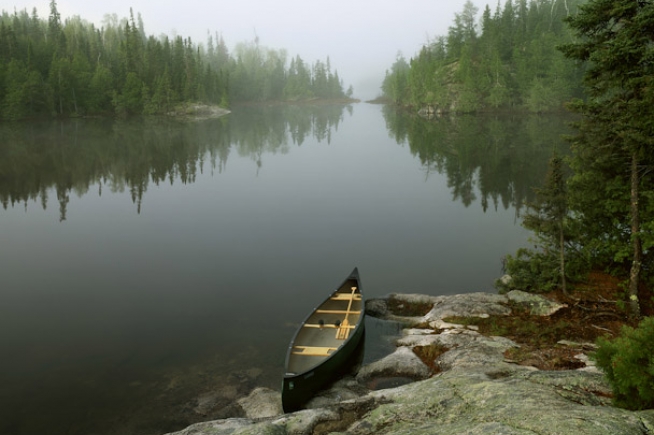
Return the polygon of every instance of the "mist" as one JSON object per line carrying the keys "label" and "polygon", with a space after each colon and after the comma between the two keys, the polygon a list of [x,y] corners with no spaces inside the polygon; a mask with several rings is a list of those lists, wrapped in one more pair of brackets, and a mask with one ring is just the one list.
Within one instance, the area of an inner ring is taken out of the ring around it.
{"label": "mist", "polygon": [[[417,53],[424,44],[435,37],[446,34],[455,14],[462,11],[465,0],[447,1],[437,0],[387,1],[383,2],[367,0],[348,1],[340,0],[309,2],[302,0],[281,0],[274,2],[259,0],[233,0],[214,2],[197,0],[175,1],[115,0],[109,3],[91,2],[87,0],[59,0],[56,4],[63,20],[76,15],[100,28],[105,14],[115,14],[120,18],[129,17],[131,7],[135,16],[141,13],[146,34],[191,37],[194,43],[205,44],[208,34],[220,33],[231,51],[237,43],[258,39],[261,45],[274,49],[286,49],[290,57],[297,55],[309,63],[329,57],[333,69],[337,70],[346,90],[352,84],[355,97],[365,100],[381,95],[380,87],[385,73],[400,53],[408,59]],[[49,16],[49,1],[10,0],[2,9],[10,13],[26,9],[30,13],[35,6],[41,19]],[[480,0],[474,0],[480,15],[487,2]]]}

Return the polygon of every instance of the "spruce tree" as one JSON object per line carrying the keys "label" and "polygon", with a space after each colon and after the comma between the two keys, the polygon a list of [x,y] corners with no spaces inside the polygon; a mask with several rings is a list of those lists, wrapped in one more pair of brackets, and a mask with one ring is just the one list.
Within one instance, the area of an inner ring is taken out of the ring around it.
{"label": "spruce tree", "polygon": [[633,317],[640,314],[638,289],[644,262],[652,262],[653,237],[650,231],[644,231],[640,222],[650,223],[654,217],[654,182],[651,171],[654,162],[654,2],[645,0],[593,0],[580,7],[580,12],[566,20],[579,39],[561,48],[566,57],[588,64],[584,81],[588,98],[584,102],[578,101],[570,107],[584,116],[577,125],[578,133],[573,142],[575,157],[573,164],[577,172],[573,180],[577,198],[574,205],[589,232],[589,239],[595,242],[594,246],[607,249],[614,262],[629,262],[629,308]]}
{"label": "spruce tree", "polygon": [[523,226],[535,232],[547,251],[552,247],[558,253],[558,273],[560,277],[561,290],[567,295],[565,264],[566,224],[568,212],[568,202],[563,163],[562,158],[556,155],[550,159],[548,173],[543,187],[536,190],[537,198],[535,202],[530,205],[530,209],[523,219]]}

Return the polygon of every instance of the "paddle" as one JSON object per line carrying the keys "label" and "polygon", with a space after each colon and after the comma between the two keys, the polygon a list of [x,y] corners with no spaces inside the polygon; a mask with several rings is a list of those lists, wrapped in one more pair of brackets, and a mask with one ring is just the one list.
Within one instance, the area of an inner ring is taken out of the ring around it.
{"label": "paddle", "polygon": [[340,340],[344,340],[348,338],[350,329],[349,326],[349,322],[348,318],[351,308],[354,297],[354,294],[357,288],[355,286],[351,287],[352,292],[349,301],[348,305],[343,322],[340,324],[336,334],[336,339]]}

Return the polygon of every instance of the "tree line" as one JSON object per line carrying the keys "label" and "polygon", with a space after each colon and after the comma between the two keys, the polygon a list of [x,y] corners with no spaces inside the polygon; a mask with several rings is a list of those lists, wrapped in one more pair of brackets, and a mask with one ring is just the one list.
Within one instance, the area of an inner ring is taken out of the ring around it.
{"label": "tree line", "polygon": [[454,22],[446,35],[440,36],[429,42],[408,62],[400,54],[385,76],[382,86],[383,96],[398,104],[416,107],[430,107],[436,112],[458,112],[467,113],[486,110],[508,110],[525,109],[531,112],[562,110],[564,102],[582,95],[581,79],[582,73],[575,63],[567,60],[555,47],[572,41],[572,32],[563,22],[564,18],[573,14],[584,0],[507,0],[502,7],[499,2],[493,11],[487,4],[478,22],[478,8],[468,0],[460,13],[455,14]]}
{"label": "tree line", "polygon": [[[58,12],[56,2],[51,0],[49,18],[41,19],[34,8],[31,15],[25,10],[11,14],[4,11],[0,17],[0,117],[6,119],[51,116],[64,117],[97,114],[125,115],[167,113],[179,102],[194,101],[226,106],[233,102],[273,100],[298,100],[312,98],[340,98],[346,96],[338,71],[332,71],[329,59],[309,64],[296,55],[289,62],[287,51],[262,47],[257,37],[252,43],[240,43],[231,54],[222,36],[209,34],[205,45],[194,43],[190,38],[146,35],[140,14],[135,18],[131,9],[129,18],[119,20],[116,15],[106,15],[100,29],[77,16],[63,20]],[[353,94],[350,86],[347,95]]]}

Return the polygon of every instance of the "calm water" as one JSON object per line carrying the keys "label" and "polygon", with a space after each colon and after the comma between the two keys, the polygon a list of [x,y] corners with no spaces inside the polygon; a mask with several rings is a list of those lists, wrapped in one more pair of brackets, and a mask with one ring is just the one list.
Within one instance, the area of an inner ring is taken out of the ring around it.
{"label": "calm water", "polygon": [[[558,135],[565,132],[564,119],[531,117],[464,117],[426,121],[379,106],[360,104],[354,106],[239,108],[223,119],[198,122],[85,120],[0,125],[0,270],[2,279],[0,313],[0,434],[154,434],[178,429],[195,420],[219,416],[223,407],[255,385],[279,388],[285,349],[298,321],[357,265],[368,298],[394,292],[416,292],[436,295],[493,290],[492,283],[501,273],[501,257],[526,244],[528,235],[519,225],[519,213],[543,179],[551,151],[566,149]],[[369,329],[376,338],[386,335],[388,327],[372,320]]]}

